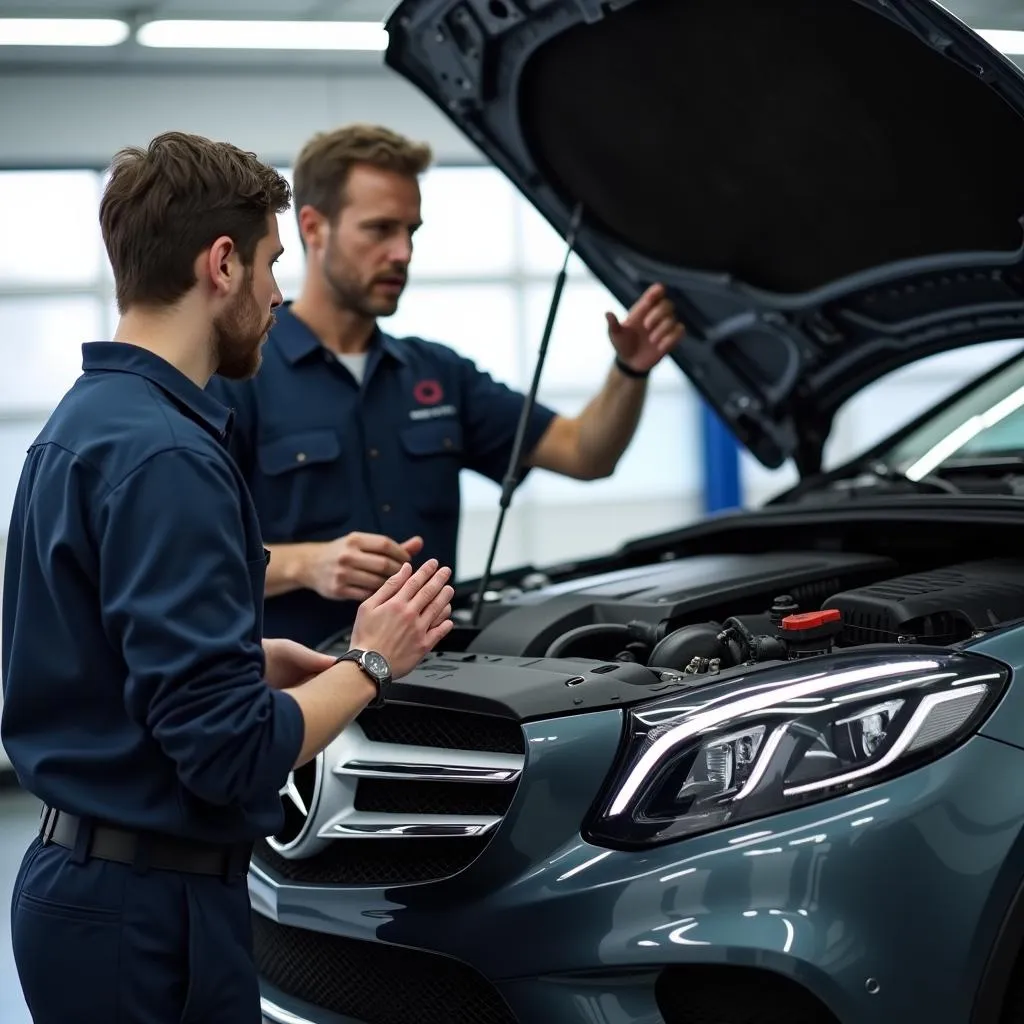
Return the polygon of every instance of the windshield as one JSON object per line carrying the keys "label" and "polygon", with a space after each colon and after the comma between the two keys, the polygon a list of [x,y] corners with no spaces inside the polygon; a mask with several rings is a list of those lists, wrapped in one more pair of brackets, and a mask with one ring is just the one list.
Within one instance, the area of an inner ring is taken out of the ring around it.
{"label": "windshield", "polygon": [[913,480],[920,480],[946,463],[966,459],[980,459],[1004,456],[1024,457],[1024,352],[1010,365],[907,436],[886,455],[884,462]]}

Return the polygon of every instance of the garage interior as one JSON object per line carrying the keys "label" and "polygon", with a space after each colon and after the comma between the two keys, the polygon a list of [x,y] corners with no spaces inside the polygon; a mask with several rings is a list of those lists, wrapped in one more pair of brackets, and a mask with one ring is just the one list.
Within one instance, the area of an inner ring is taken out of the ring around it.
{"label": "garage interior", "polygon": [[[435,164],[422,179],[424,220],[408,288],[385,330],[443,340],[516,389],[528,389],[564,244],[557,234],[466,137],[413,87],[385,66],[374,36],[390,9],[378,0],[218,0],[205,6],[192,0],[22,0],[0,0],[0,194],[7,199],[0,220],[0,358],[9,368],[0,377],[0,555],[25,450],[80,369],[80,343],[110,334],[116,322],[112,283],[95,212],[108,161],[116,150],[174,128],[235,142],[286,172],[303,142],[317,131],[356,121],[383,124],[434,147]],[[511,503],[494,568],[545,564],[609,551],[637,536],[666,532],[728,508],[756,508],[797,481],[794,465],[768,470],[738,446],[677,367],[667,361],[656,369],[637,436],[611,479],[583,483],[536,472]],[[886,376],[842,407],[826,448],[826,468],[845,463],[1024,345],[1010,339],[934,356]],[[604,312],[624,310],[579,259],[573,257],[538,397],[561,412],[576,413],[599,386],[607,368]],[[242,22],[365,22],[369,48],[275,48],[264,39],[245,45],[143,45],[135,31],[149,21],[214,18]],[[12,961],[8,901],[25,846],[38,827],[39,805],[19,784],[0,746],[0,1023],[31,1024]],[[459,575],[475,579],[484,568],[498,510],[500,487],[464,471]],[[6,18],[108,19],[128,25],[127,37],[113,45],[70,45],[56,28],[51,45],[15,45]],[[953,0],[947,7],[1024,67],[1024,7],[1016,0]],[[285,250],[277,278],[287,299],[299,285],[303,257],[291,211],[279,219]]]}

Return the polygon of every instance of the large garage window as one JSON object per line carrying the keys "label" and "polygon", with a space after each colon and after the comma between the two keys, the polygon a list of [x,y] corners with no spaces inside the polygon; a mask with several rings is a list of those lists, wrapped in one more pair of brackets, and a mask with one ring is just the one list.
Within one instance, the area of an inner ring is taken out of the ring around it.
{"label": "large garage window", "polygon": [[42,288],[91,287],[97,283],[102,255],[102,243],[98,220],[99,176],[89,171],[9,172],[0,172],[0,193],[5,199],[0,250],[0,284],[6,287],[22,285]]}
{"label": "large garage window", "polygon": [[[81,342],[110,335],[117,321],[112,277],[99,230],[98,204],[105,175],[95,170],[30,171],[0,171],[0,186],[9,198],[0,250],[0,356],[9,370],[0,379],[0,534],[5,533],[25,449],[80,369]],[[563,258],[563,241],[498,172],[484,166],[442,166],[429,169],[422,182],[424,225],[416,237],[410,283],[396,315],[381,322],[389,333],[414,334],[451,345],[500,380],[524,391],[529,386],[555,277]],[[669,528],[695,516],[700,508],[697,405],[691,389],[674,367],[666,364],[652,378],[651,397],[636,439],[611,480],[585,484],[535,472],[514,500],[497,558],[497,566],[546,561],[601,551],[637,534]],[[624,312],[577,260],[573,258],[541,385],[541,399],[568,415],[577,411],[600,387],[611,361],[603,312]],[[462,483],[464,511],[459,574],[472,575],[482,568],[497,511],[499,486],[466,472]],[[278,222],[286,252],[278,266],[278,279],[286,298],[297,294],[304,262],[293,210]]]}
{"label": "large garage window", "polygon": [[15,491],[26,451],[60,397],[81,371],[81,342],[107,334],[110,325],[105,314],[105,290],[100,277],[104,260],[97,213],[101,177],[89,169],[54,171],[0,171],[0,192],[6,199],[0,234],[0,357],[5,372],[0,373],[0,553],[3,547]]}
{"label": "large garage window", "polygon": [[421,191],[424,222],[414,239],[414,258],[411,272],[417,278],[464,278],[491,277],[508,278],[516,272],[518,263],[516,231],[516,194],[500,173],[486,167],[444,167],[433,169],[424,175]]}
{"label": "large garage window", "polygon": [[0,407],[8,419],[25,414],[31,416],[50,411],[81,371],[81,342],[103,337],[106,329],[102,298],[87,294],[41,294],[0,297],[0,364],[5,368],[0,375]]}

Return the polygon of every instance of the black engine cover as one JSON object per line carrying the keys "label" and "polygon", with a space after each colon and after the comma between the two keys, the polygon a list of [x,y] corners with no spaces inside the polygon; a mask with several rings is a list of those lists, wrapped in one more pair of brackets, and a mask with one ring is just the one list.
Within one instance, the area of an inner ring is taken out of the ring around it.
{"label": "black engine cover", "polygon": [[467,649],[476,652],[522,656],[542,656],[555,639],[570,630],[591,624],[622,625],[637,620],[654,625],[665,621],[675,627],[690,622],[724,619],[734,615],[766,612],[777,594],[791,594],[801,609],[817,609],[831,593],[889,576],[896,568],[890,559],[857,553],[805,551],[690,556],[663,563],[610,572],[561,583],[504,600]]}
{"label": "black engine cover", "polygon": [[857,644],[894,642],[900,636],[914,637],[921,643],[945,645],[968,638],[974,631],[1024,616],[1024,560],[997,559],[964,563],[930,571],[895,578],[838,593],[825,602],[823,607],[839,609],[844,621],[844,642]]}

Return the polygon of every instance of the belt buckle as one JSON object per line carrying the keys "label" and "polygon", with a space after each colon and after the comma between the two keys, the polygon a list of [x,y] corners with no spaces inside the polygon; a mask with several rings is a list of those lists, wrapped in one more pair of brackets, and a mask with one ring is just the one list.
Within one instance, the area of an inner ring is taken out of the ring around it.
{"label": "belt buckle", "polygon": [[44,804],[41,815],[40,832],[42,840],[42,846],[48,846],[52,841],[52,837],[54,833],[59,814],[56,809]]}

